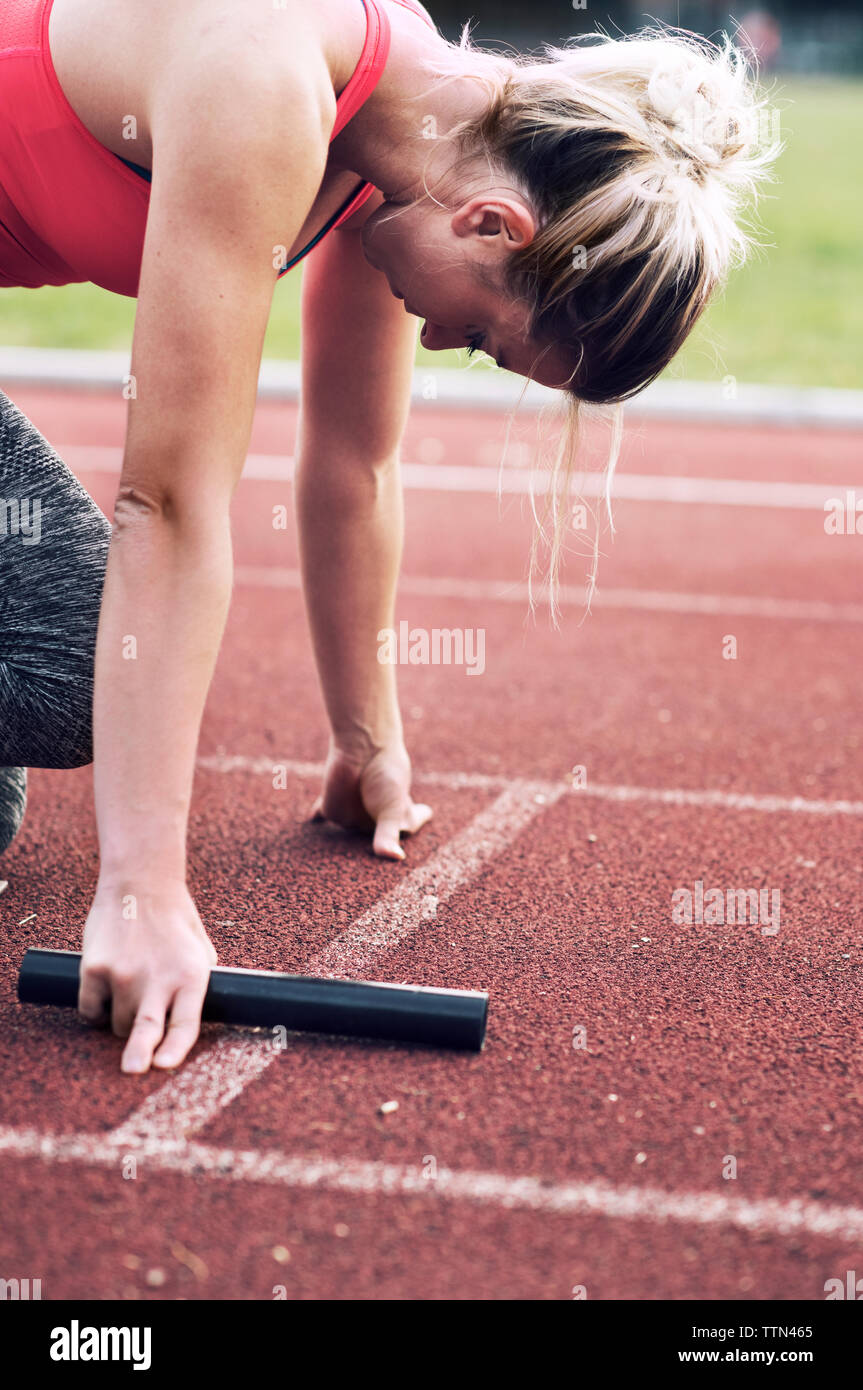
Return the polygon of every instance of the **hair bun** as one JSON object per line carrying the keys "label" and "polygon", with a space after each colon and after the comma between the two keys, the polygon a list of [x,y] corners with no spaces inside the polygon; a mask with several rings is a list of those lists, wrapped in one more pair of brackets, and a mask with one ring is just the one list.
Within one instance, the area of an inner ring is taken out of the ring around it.
{"label": "hair bun", "polygon": [[708,169],[717,169],[747,154],[754,142],[757,112],[751,100],[743,55],[728,42],[723,50],[715,51],[712,60],[696,42],[660,46],[660,61],[647,81],[645,114],[650,124],[660,127],[659,134],[667,153],[685,156]]}

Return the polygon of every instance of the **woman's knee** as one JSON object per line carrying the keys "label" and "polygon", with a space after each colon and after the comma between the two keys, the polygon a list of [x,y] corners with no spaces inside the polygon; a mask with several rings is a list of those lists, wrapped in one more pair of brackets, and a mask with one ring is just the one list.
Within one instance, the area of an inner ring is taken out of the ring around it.
{"label": "woman's knee", "polygon": [[[0,391],[0,496],[16,501],[19,525],[0,529],[0,765],[76,768],[92,762],[92,700],[94,655],[102,588],[110,540],[110,525],[88,493],[30,421]],[[27,529],[19,526],[26,503]]]}
{"label": "woman's knee", "polygon": [[92,679],[84,677],[78,681],[53,678],[42,673],[29,673],[0,660],[0,766],[21,766],[60,769],[68,769],[85,766],[92,762]]}

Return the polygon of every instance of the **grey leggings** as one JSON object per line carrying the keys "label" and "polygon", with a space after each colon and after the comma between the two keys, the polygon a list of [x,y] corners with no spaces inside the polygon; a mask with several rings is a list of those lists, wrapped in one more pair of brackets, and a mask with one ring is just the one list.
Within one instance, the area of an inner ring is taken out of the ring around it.
{"label": "grey leggings", "polygon": [[0,390],[0,767],[72,768],[92,761],[92,711],[94,654],[99,611],[111,531],[109,522],[60,458],[23,413]]}

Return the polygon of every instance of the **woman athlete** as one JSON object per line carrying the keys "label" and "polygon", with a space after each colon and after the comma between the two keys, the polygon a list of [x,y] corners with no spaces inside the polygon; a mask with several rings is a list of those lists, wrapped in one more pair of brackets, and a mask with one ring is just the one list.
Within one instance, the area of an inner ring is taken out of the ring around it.
{"label": "woman athlete", "polygon": [[[84,931],[80,1013],[124,1036],[123,1070],[177,1067],[194,1043],[214,950],[186,886],[186,832],[199,726],[225,623],[232,582],[229,506],[249,445],[262,347],[276,279],[310,251],[303,284],[302,400],[296,483],[304,590],[332,739],[318,814],[372,831],[375,854],[401,859],[400,834],[417,832],[432,812],[413,799],[392,667],[378,663],[376,633],[391,625],[403,530],[398,456],[409,400],[417,316],[426,349],[483,348],[501,367],[561,390],[571,416],[554,473],[565,480],[572,461],[577,413],[584,403],[618,402],[647,384],[671,359],[747,239],[737,224],[738,205],[767,161],[749,139],[757,99],[736,51],[661,32],[518,58],[447,44],[417,0],[150,0],[3,0],[0,4],[0,288],[88,281],[137,299],[127,431],[112,526],[27,419],[0,392],[0,495],[7,510],[40,499],[40,543],[7,524],[0,535],[0,850],[10,843],[23,817],[26,767],[93,766],[101,871]],[[566,505],[552,488],[552,578],[562,542]]]}

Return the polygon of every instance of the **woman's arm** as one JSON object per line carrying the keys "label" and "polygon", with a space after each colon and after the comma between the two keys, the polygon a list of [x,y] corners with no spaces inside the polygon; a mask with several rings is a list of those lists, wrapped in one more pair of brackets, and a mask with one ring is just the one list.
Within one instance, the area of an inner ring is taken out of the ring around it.
{"label": "woman's arm", "polygon": [[399,831],[415,832],[429,817],[429,809],[410,802],[410,764],[404,746],[394,667],[378,662],[378,632],[393,625],[395,596],[403,539],[403,505],[398,452],[408,413],[417,323],[391,294],[385,277],[364,260],[358,229],[337,231],[311,255],[303,273],[303,388],[296,484],[302,570],[311,634],[332,734],[330,761],[320,809],[334,820],[374,830],[374,851],[386,857],[403,858]]}
{"label": "woman's arm", "polygon": [[208,971],[216,958],[185,887],[186,828],[200,721],[226,618],[232,574],[228,510],[249,444],[263,340],[276,276],[273,248],[291,243],[301,229],[322,178],[334,105],[332,86],[320,52],[298,34],[288,74],[263,57],[248,60],[258,71],[238,69],[236,55],[201,50],[201,62],[177,90],[157,96],[151,122],[156,154],[132,354],[134,388],[98,633],[94,709],[95,794],[101,856],[100,878],[85,932],[80,1008],[89,1017],[98,1017],[110,995],[115,1032],[130,1034],[122,1062],[128,1072],[179,1064],[197,1036]]}

